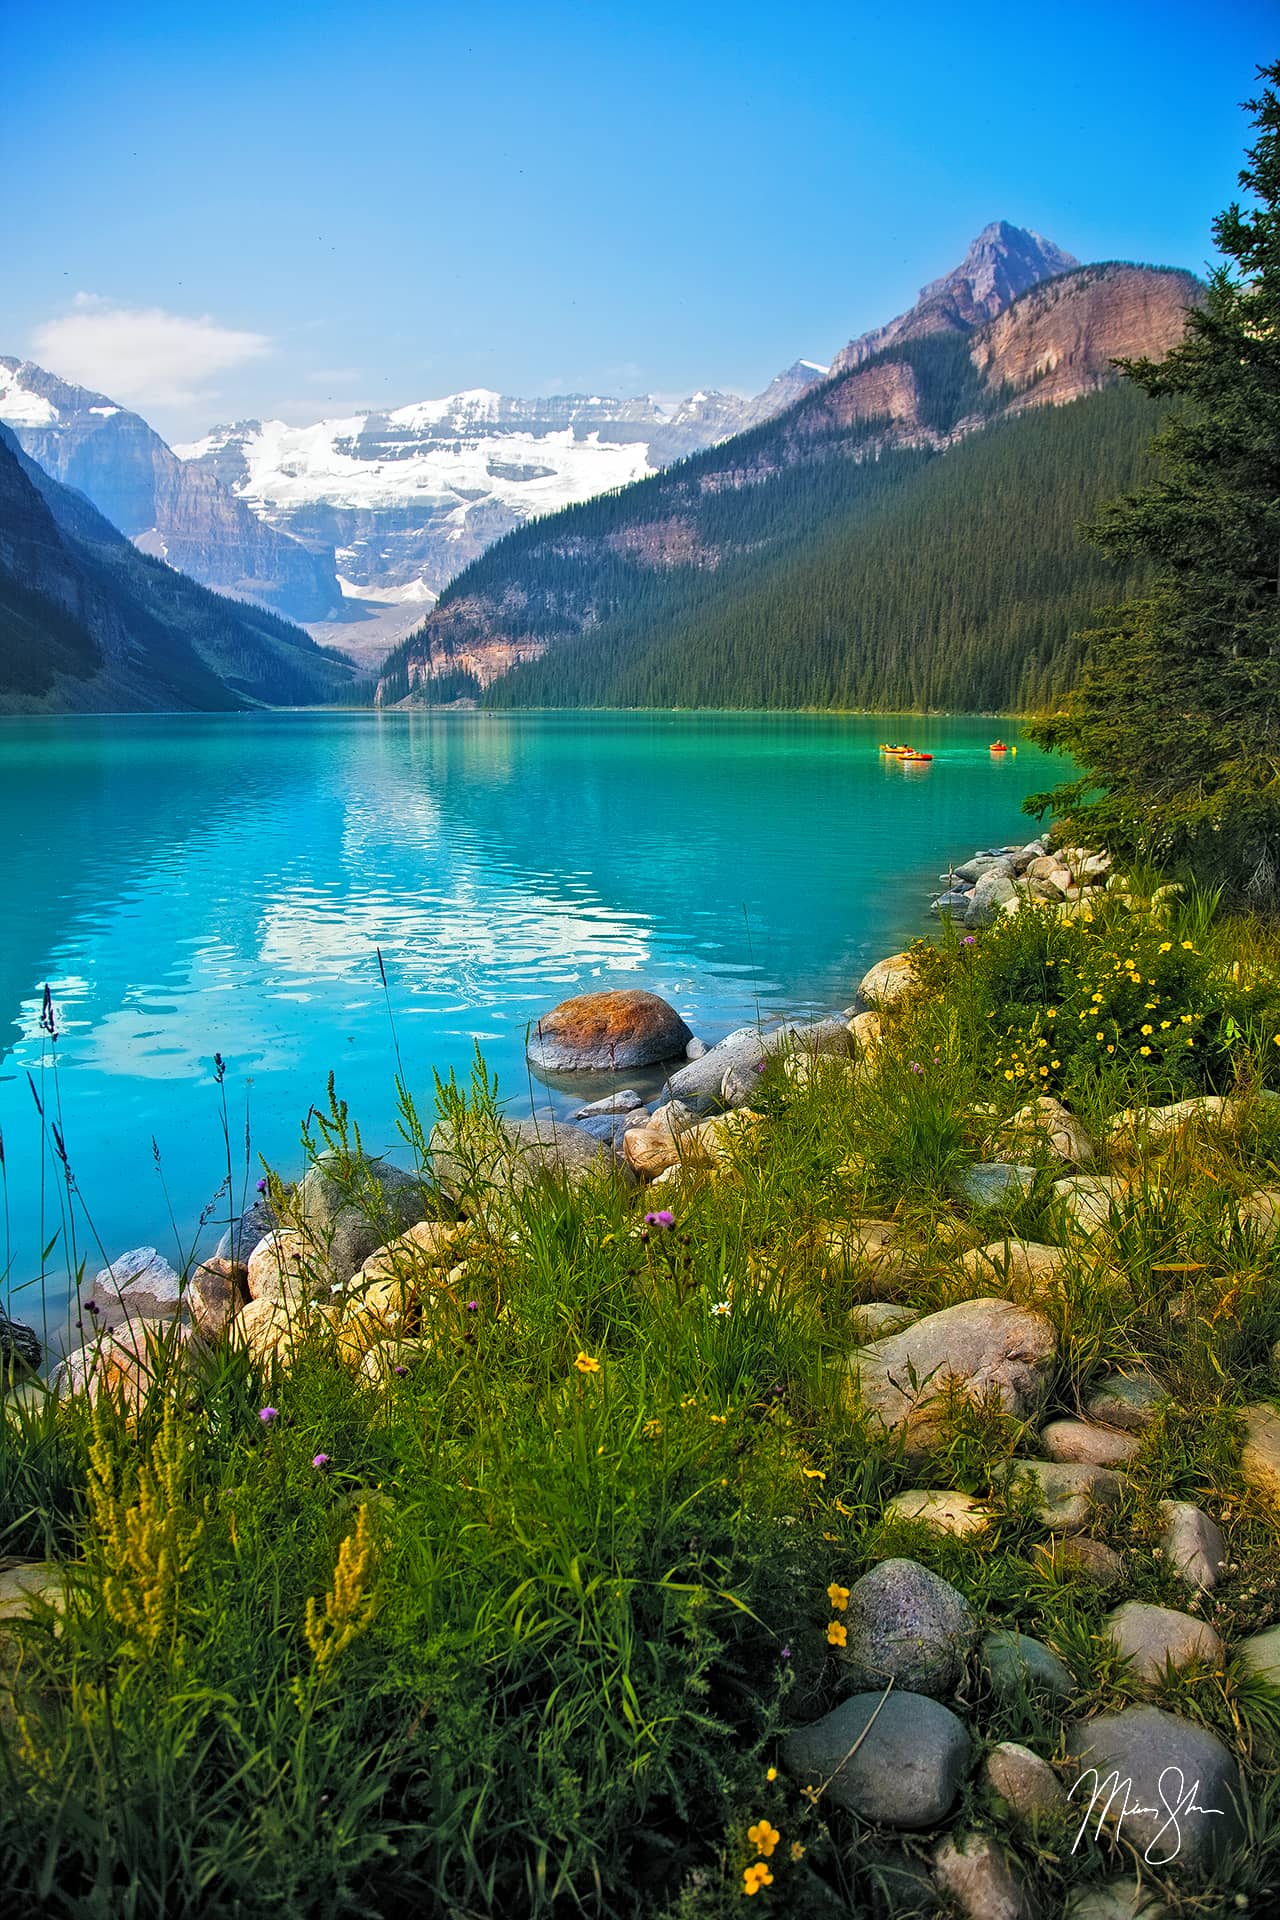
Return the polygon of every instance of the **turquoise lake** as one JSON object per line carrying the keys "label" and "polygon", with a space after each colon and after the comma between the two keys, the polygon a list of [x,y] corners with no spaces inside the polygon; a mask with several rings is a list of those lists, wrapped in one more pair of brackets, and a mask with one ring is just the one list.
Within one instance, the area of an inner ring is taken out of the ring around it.
{"label": "turquoise lake", "polygon": [[[993,721],[686,714],[422,713],[95,718],[0,722],[0,873],[6,921],[0,956],[0,1115],[7,1182],[6,1264],[10,1309],[54,1333],[65,1312],[72,1239],[53,1128],[57,1118],[77,1192],[73,1245],[92,1275],[107,1254],[150,1243],[177,1261],[227,1171],[213,1056],[223,1055],[239,1188],[247,1112],[254,1182],[262,1155],[288,1177],[298,1170],[300,1125],[332,1071],[370,1150],[397,1149],[393,1048],[376,950],[381,949],[405,1072],[429,1119],[433,1068],[466,1076],[477,1040],[513,1109],[575,1103],[531,1084],[523,1062],[526,1025],[566,995],[607,984],[643,986],[668,997],[706,1040],[751,1019],[843,1007],[868,963],[929,927],[928,899],[948,861],[1036,831],[1019,810],[1023,794],[1050,784],[1052,764],[1023,742],[1017,755],[992,756]],[[907,738],[938,757],[910,770],[878,756],[884,738]],[[57,1043],[41,1027],[44,985],[51,987]],[[217,1243],[216,1218],[199,1238],[202,1251]]]}

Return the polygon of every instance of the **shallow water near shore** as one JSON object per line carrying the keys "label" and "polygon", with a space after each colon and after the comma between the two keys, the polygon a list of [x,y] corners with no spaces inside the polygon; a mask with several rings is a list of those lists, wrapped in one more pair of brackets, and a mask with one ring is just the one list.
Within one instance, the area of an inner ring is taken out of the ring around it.
{"label": "shallow water near shore", "polygon": [[[55,1124],[78,1192],[73,1247],[90,1272],[125,1248],[152,1243],[177,1262],[227,1171],[213,1054],[224,1057],[237,1194],[244,1183],[246,1115],[253,1186],[263,1157],[288,1177],[298,1170],[300,1125],[332,1072],[370,1151],[397,1150],[391,1012],[406,1075],[429,1124],[433,1068],[466,1077],[477,1040],[513,1111],[577,1103],[532,1081],[523,1062],[526,1025],[568,993],[640,985],[666,996],[708,1041],[751,1019],[815,1013],[847,1004],[866,965],[928,927],[928,899],[948,861],[1037,831],[1019,810],[1024,794],[1050,784],[1052,764],[1032,747],[994,757],[992,720],[715,714],[420,713],[122,717],[0,722],[0,874],[7,926],[0,952],[0,1101],[8,1211],[4,1258],[10,1311],[59,1335],[73,1259]],[[937,758],[907,769],[878,755],[880,740],[908,739]],[[207,1252],[228,1215],[224,1193],[198,1244]],[[45,982],[52,990],[56,1044],[40,1024]]]}

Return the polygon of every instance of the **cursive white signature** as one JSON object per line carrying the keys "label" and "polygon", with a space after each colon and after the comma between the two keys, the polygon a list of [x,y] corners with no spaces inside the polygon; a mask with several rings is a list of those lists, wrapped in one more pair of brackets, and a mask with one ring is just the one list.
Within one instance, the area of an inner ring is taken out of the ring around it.
{"label": "cursive white signature", "polygon": [[[1221,1817],[1224,1810],[1206,1807],[1198,1803],[1199,1779],[1188,1785],[1182,1769],[1172,1765],[1161,1770],[1156,1789],[1160,1804],[1151,1807],[1133,1799],[1133,1778],[1122,1779],[1117,1768],[1103,1777],[1095,1767],[1082,1772],[1067,1796],[1072,1799],[1086,1781],[1093,1781],[1089,1803],[1071,1850],[1077,1851],[1098,1809],[1093,1838],[1100,1840],[1104,1821],[1113,1816],[1118,1838],[1125,1818],[1140,1815],[1163,1819],[1142,1856],[1147,1865],[1164,1866],[1177,1857],[1182,1846],[1181,1817],[1193,1813]],[[1167,1850],[1158,1852],[1163,1842]]]}

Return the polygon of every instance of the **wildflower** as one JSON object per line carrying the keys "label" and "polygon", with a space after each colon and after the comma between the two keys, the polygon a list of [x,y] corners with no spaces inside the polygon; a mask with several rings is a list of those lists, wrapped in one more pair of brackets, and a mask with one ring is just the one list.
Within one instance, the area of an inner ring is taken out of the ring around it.
{"label": "wildflower", "polygon": [[793,1841],[790,1847],[790,1858],[792,1862],[798,1864],[804,1857],[806,1850],[805,1846],[798,1841]]}
{"label": "wildflower", "polygon": [[824,1481],[827,1476],[825,1470],[810,1469],[806,1468],[801,1470],[805,1478],[813,1480]]}
{"label": "wildflower", "polygon": [[792,1656],[792,1651],[788,1642],[780,1649],[779,1658],[784,1661],[789,1661]]}
{"label": "wildflower", "polygon": [[267,1182],[265,1178],[260,1178],[257,1182],[257,1190],[261,1195],[267,1191]]}
{"label": "wildflower", "polygon": [[1145,1023],[1140,1030],[1143,1036],[1150,1036],[1154,1031],[1153,1026],[1149,1023]]}
{"label": "wildflower", "polygon": [[828,1585],[827,1594],[831,1605],[837,1612],[846,1610],[850,1594],[850,1589],[835,1583]]}
{"label": "wildflower", "polygon": [[598,1374],[600,1370],[600,1363],[585,1352],[580,1350],[576,1357],[575,1366],[578,1371],[584,1374]]}
{"label": "wildflower", "polygon": [[1149,1056],[1152,1050],[1149,1046],[1143,1045],[1139,1050],[1141,1056]]}
{"label": "wildflower", "polygon": [[744,1870],[744,1894],[753,1896],[763,1886],[767,1886],[773,1884],[773,1876],[765,1863],[760,1861]]}
{"label": "wildflower", "polygon": [[324,1469],[330,1462],[330,1456],[322,1452],[316,1454],[313,1458],[311,1463],[313,1467],[318,1470]]}
{"label": "wildflower", "polygon": [[478,1311],[479,1307],[478,1301],[472,1300],[467,1302],[465,1310],[469,1313],[473,1313]]}
{"label": "wildflower", "polygon": [[727,1416],[722,1414],[713,1414],[709,1416],[711,1424],[726,1424],[727,1420]]}
{"label": "wildflower", "polygon": [[1168,941],[1163,941],[1157,950],[1162,954],[1171,951],[1172,947],[1172,943]]}
{"label": "wildflower", "polygon": [[917,1061],[911,1061],[909,1064],[909,1071],[916,1074],[920,1074],[924,1071],[922,1065]]}
{"label": "wildflower", "polygon": [[844,1647],[847,1642],[847,1628],[840,1622],[833,1620],[827,1624],[826,1637],[828,1644],[834,1647]]}
{"label": "wildflower", "polygon": [[647,1226],[668,1230],[675,1226],[674,1214],[666,1209],[645,1214],[645,1222]]}
{"label": "wildflower", "polygon": [[393,1370],[396,1376],[405,1376],[408,1372],[408,1368],[403,1365],[396,1365]]}
{"label": "wildflower", "polygon": [[272,1406],[265,1406],[259,1410],[259,1420],[268,1426],[278,1418],[278,1410]]}
{"label": "wildflower", "polygon": [[731,1302],[726,1299],[716,1303],[710,1308],[710,1312],[713,1317],[728,1317],[731,1313]]}
{"label": "wildflower", "polygon": [[766,1771],[765,1779],[771,1783],[777,1780],[777,1770],[776,1766],[770,1766]]}
{"label": "wildflower", "polygon": [[1194,952],[1193,942],[1189,939],[1184,939],[1181,944],[1184,950],[1186,950]]}
{"label": "wildflower", "polygon": [[771,1825],[766,1817],[748,1829],[748,1839],[757,1852],[766,1858],[771,1856],[781,1836],[778,1830]]}
{"label": "wildflower", "polygon": [[1100,1042],[1103,1041],[1105,1036],[1103,1031],[1099,1030],[1095,1036],[1096,1040]]}
{"label": "wildflower", "polygon": [[976,944],[976,936],[971,934],[963,937],[962,944],[969,946]]}

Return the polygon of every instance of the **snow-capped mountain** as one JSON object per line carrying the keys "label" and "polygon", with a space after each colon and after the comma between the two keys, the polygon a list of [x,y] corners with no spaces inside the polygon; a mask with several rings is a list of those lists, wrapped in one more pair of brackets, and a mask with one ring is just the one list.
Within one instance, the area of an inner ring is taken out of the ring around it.
{"label": "snow-capped mountain", "polygon": [[313,552],[257,515],[213,474],[183,462],[140,416],[113,403],[107,396],[65,382],[32,363],[0,356],[0,421],[10,427],[25,453],[56,480],[83,493],[106,519],[143,549],[209,587],[302,620],[321,621],[342,605],[331,554]]}
{"label": "snow-capped mountain", "polygon": [[[313,548],[333,549],[342,590],[350,598],[344,622],[324,629],[345,646],[377,648],[412,627],[443,586],[493,541],[525,521],[634,481],[784,408],[826,373],[816,362],[799,361],[751,401],[711,389],[667,405],[651,396],[626,399],[576,394],[522,400],[480,388],[396,408],[294,426],[278,421],[246,421],[214,428],[199,441],[175,448],[180,457],[232,490],[254,513]],[[362,612],[369,623],[365,637],[355,631]]]}

